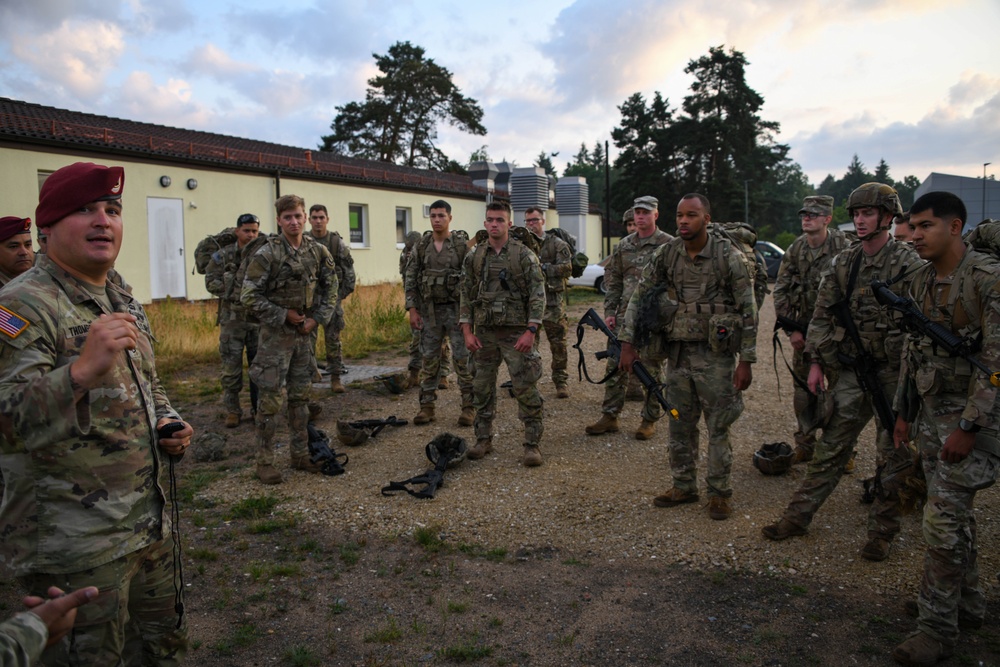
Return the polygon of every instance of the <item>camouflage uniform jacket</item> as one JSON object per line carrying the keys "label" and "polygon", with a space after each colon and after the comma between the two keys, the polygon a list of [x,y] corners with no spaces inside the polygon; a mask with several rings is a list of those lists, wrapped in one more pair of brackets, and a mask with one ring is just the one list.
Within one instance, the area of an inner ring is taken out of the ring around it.
{"label": "camouflage uniform jacket", "polygon": [[806,234],[799,236],[789,247],[782,260],[773,291],[775,313],[793,320],[807,327],[814,311],[822,275],[831,264],[834,257],[849,245],[848,237],[839,229],[830,228],[823,244],[815,249],[809,247]]}
{"label": "camouflage uniform jacket", "polygon": [[[975,356],[994,372],[1000,367],[1000,263],[990,256],[969,248],[951,277],[939,278],[930,262],[912,274],[910,287],[916,306],[928,317],[960,337],[981,338],[980,350]],[[969,396],[961,417],[984,428],[997,429],[1000,416],[993,411],[998,391],[984,374],[962,358],[954,356],[932,344],[929,338],[912,334],[907,336],[897,391],[897,406],[901,402],[907,380],[914,383],[918,394],[956,394]]]}
{"label": "camouflage uniform jacket", "polygon": [[[658,249],[644,268],[641,278],[630,299],[619,339],[625,342],[633,342],[640,303],[647,292],[657,287],[663,288],[671,301],[677,304],[677,311],[667,319],[663,331],[668,342],[691,341],[717,343],[715,332],[719,326],[740,334],[726,343],[727,350],[715,350],[739,355],[741,361],[756,363],[757,311],[753,281],[741,252],[733,243],[710,233],[706,244],[694,258],[689,257],[682,238],[674,238]],[[718,273],[720,254],[726,268],[723,276]]]}
{"label": "camouflage uniform jacket", "polygon": [[0,665],[7,667],[29,667],[36,664],[44,649],[49,636],[48,629],[43,621],[36,614],[28,612],[21,612],[3,622],[0,626]]}
{"label": "camouflage uniform jacket", "polygon": [[0,426],[4,435],[0,460],[7,488],[4,503],[0,508],[1,558],[18,576],[33,572],[55,573],[76,572],[102,565],[158,541],[169,531],[170,521],[165,505],[167,459],[156,444],[155,429],[158,418],[176,417],[155,372],[152,333],[142,305],[110,280],[105,286],[113,311],[134,314],[140,333],[136,350],[120,353],[101,385],[76,402],[68,368],[81,351],[92,321],[106,310],[85,286],[45,256],[20,281],[0,291],[0,306],[27,323],[16,337],[0,332]]}
{"label": "camouflage uniform jacket", "polygon": [[545,305],[544,279],[537,256],[526,246],[513,238],[509,239],[497,254],[487,242],[479,243],[474,251],[466,254],[463,265],[459,322],[489,327],[504,326],[526,326],[530,323],[542,324]]}
{"label": "camouflage uniform jacket", "polygon": [[206,287],[209,292],[220,299],[218,320],[220,324],[233,320],[242,320],[246,318],[246,310],[240,302],[240,290],[234,283],[240,264],[244,257],[236,242],[223,247],[215,252],[211,257],[205,276]]}
{"label": "camouflage uniform jacket", "polygon": [[338,280],[337,298],[338,302],[352,294],[356,286],[356,275],[354,267],[354,261],[348,245],[337,232],[328,230],[327,234],[322,238],[315,237],[311,230],[305,235],[310,237],[329,251],[334,262],[336,275]]}
{"label": "camouflage uniform jacket", "polygon": [[12,281],[13,277],[9,276],[4,272],[0,270],[0,288],[6,285]]}
{"label": "camouflage uniform jacket", "polygon": [[435,246],[432,232],[427,231],[413,247],[409,259],[406,264],[404,276],[405,306],[407,310],[414,307],[421,311],[421,304],[448,303],[458,303],[460,299],[460,285],[463,262],[468,251],[467,246],[467,237],[464,233],[450,232],[438,252]]}
{"label": "camouflage uniform jacket", "polygon": [[[864,346],[877,362],[886,363],[890,369],[898,369],[903,341],[903,334],[893,312],[877,303],[870,285],[873,280],[884,281],[897,276],[904,269],[911,270],[923,262],[910,244],[896,242],[890,237],[884,246],[872,256],[865,255],[861,242],[856,242],[836,256],[821,281],[814,311],[807,335],[805,351],[814,362],[819,362],[827,373],[843,365],[838,359],[838,353],[854,358],[859,352],[828,306],[844,300],[852,266],[860,255],[860,266],[849,302],[849,310]],[[911,280],[911,275],[891,286],[892,292],[905,297]]]}
{"label": "camouflage uniform jacket", "polygon": [[673,236],[657,228],[652,235],[643,239],[634,233],[623,238],[615,249],[605,269],[604,283],[606,290],[604,305],[604,318],[613,317],[620,319],[624,317],[631,297],[642,275],[643,270],[659,247],[673,240]]}
{"label": "camouflage uniform jacket", "polygon": [[572,273],[572,252],[569,244],[553,234],[546,234],[541,248],[540,259],[545,279],[546,299],[548,303],[558,302],[561,297],[561,293],[565,291],[567,282]]}
{"label": "camouflage uniform jacket", "polygon": [[242,287],[241,300],[244,307],[264,325],[279,328],[286,325],[287,310],[295,310],[320,323],[329,322],[334,312],[338,283],[332,258],[326,248],[304,235],[300,246],[296,251],[282,233],[270,238],[249,261]]}

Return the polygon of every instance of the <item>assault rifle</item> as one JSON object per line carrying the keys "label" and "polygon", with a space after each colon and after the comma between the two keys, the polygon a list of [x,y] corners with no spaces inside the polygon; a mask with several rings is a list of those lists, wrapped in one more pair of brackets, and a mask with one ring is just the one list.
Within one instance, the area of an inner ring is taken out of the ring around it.
{"label": "assault rifle", "polygon": [[[580,320],[577,326],[577,342],[573,347],[577,349],[579,353],[578,371],[582,380],[584,376],[593,384],[604,384],[618,369],[609,372],[600,382],[594,382],[587,372],[583,351],[581,345],[585,330],[583,325],[589,325],[604,334],[608,339],[607,349],[596,353],[597,360],[602,360],[610,357],[616,360],[620,360],[622,346],[617,337],[594,309],[590,308]],[[641,362],[637,360],[633,363],[632,371],[646,390],[655,397],[665,411],[675,419],[679,419],[679,412],[669,404],[663,393],[663,385],[657,382]]]}
{"label": "assault rifle", "polygon": [[[427,470],[422,474],[400,482],[391,482],[380,490],[383,496],[390,496],[399,491],[404,491],[413,497],[425,499],[433,499],[438,488],[443,485],[444,472],[451,464],[460,462],[466,456],[467,444],[465,440],[449,433],[444,433],[437,436],[425,446],[425,455],[434,464],[433,468]],[[408,487],[422,485],[422,489],[414,490]]]}
{"label": "assault rifle", "polygon": [[1000,388],[1000,372],[993,372],[974,356],[977,347],[976,342],[968,337],[960,337],[938,323],[931,320],[919,310],[911,299],[897,295],[888,288],[889,282],[873,281],[871,286],[877,301],[882,305],[894,309],[902,315],[901,326],[907,331],[928,337],[934,346],[940,347],[953,357],[961,357],[987,375],[991,384]]}
{"label": "assault rifle", "polygon": [[365,419],[348,422],[348,425],[353,428],[368,431],[370,437],[374,437],[387,426],[400,427],[408,424],[408,420],[404,419],[397,419],[394,415],[384,419]]}
{"label": "assault rifle", "polygon": [[892,436],[895,427],[896,415],[890,402],[883,391],[878,375],[878,366],[872,354],[864,348],[859,332],[850,312],[849,299],[846,298],[827,307],[845,331],[858,350],[857,356],[853,358],[845,354],[838,353],[838,359],[844,366],[853,367],[861,390],[871,397],[880,426]]}
{"label": "assault rifle", "polygon": [[774,331],[783,330],[787,333],[799,332],[805,335],[807,331],[807,325],[802,324],[796,320],[782,315],[777,315],[775,324]]}
{"label": "assault rifle", "polygon": [[329,447],[330,441],[325,432],[315,427],[312,423],[308,423],[307,428],[309,439],[308,443],[311,463],[315,464],[322,463],[321,471],[323,474],[333,476],[345,473],[344,465],[349,461],[347,454],[337,454]]}

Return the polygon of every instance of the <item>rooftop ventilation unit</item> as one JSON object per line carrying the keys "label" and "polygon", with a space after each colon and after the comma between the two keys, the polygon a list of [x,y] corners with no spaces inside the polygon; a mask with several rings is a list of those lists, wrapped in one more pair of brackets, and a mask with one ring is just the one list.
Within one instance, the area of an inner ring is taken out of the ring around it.
{"label": "rooftop ventilation unit", "polygon": [[510,178],[510,194],[511,206],[514,211],[524,211],[531,206],[546,211],[549,207],[549,187],[548,178],[543,168],[531,167],[515,169]]}

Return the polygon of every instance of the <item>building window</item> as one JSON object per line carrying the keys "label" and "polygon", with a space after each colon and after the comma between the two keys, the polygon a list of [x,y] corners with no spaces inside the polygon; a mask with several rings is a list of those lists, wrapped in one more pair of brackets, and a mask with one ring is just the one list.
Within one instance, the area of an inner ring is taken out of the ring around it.
{"label": "building window", "polygon": [[396,208],[396,231],[397,243],[401,248],[405,243],[405,237],[411,229],[411,210],[408,208]]}
{"label": "building window", "polygon": [[367,206],[362,204],[349,204],[349,233],[351,245],[357,247],[367,247],[368,243],[368,225]]}
{"label": "building window", "polygon": [[37,173],[38,181],[39,193],[43,185],[47,178],[54,172],[46,170],[39,170]]}

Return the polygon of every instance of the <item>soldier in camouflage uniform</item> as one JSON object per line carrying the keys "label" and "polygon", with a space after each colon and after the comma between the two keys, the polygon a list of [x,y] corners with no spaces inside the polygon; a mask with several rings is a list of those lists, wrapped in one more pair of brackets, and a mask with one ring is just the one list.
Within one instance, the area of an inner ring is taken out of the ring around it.
{"label": "soldier in camouflage uniform", "polygon": [[265,484],[282,483],[282,477],[273,464],[273,441],[276,425],[274,420],[281,407],[283,389],[287,388],[291,462],[293,468],[318,473],[321,467],[310,462],[307,430],[309,385],[314,373],[315,360],[311,335],[320,322],[330,321],[335,305],[338,286],[333,260],[326,248],[304,234],[305,215],[304,200],[294,195],[284,195],[275,204],[281,233],[269,239],[249,261],[242,287],[241,302],[260,323],[258,351],[250,371],[250,377],[259,387],[258,411],[256,416],[257,476]]}
{"label": "soldier in camouflage uniform", "polygon": [[510,207],[502,202],[487,204],[485,226],[488,238],[465,256],[461,286],[460,322],[466,347],[474,356],[476,371],[474,382],[475,430],[477,441],[466,456],[476,461],[492,451],[493,423],[496,407],[496,379],[501,360],[507,364],[525,433],[522,463],[526,466],[537,466],[543,463],[539,447],[543,431],[542,416],[543,400],[535,385],[541,374],[541,358],[535,347],[535,338],[543,317],[545,305],[544,279],[537,256],[527,247],[510,236]]}
{"label": "soldier in camouflage uniform", "polygon": [[[173,562],[179,556],[166,496],[173,457],[185,453],[194,431],[172,409],[155,370],[152,333],[142,305],[107,276],[119,253],[123,231],[121,196],[124,186],[124,169],[80,162],[55,171],[42,186],[35,219],[53,242],[38,264],[0,292],[0,402],[3,437],[0,462],[8,487],[0,513],[0,558],[32,596],[45,597],[52,585],[69,591],[93,585],[101,591],[94,602],[79,610],[73,634],[43,652],[44,665],[122,665],[127,634],[139,633],[145,664],[179,665],[187,649],[186,631],[174,609],[182,594]],[[157,428],[178,421],[182,428],[168,438],[158,439]]]}
{"label": "soldier in camouflage uniform", "polygon": [[[645,401],[646,397],[645,391],[640,381],[636,378],[634,374],[629,374],[627,388],[625,396],[627,401]],[[625,236],[635,233],[636,227],[634,216],[634,209],[630,208],[624,212],[622,221],[625,228]]]}
{"label": "soldier in camouflage uniform", "polygon": [[[220,328],[220,342],[219,346],[222,368],[223,403],[227,413],[225,420],[226,427],[234,428],[239,425],[242,414],[239,396],[243,386],[244,349],[248,364],[252,364],[257,351],[259,326],[255,320],[247,317],[246,311],[240,302],[241,285],[235,285],[237,272],[244,258],[245,250],[257,238],[259,231],[259,219],[254,214],[246,213],[238,217],[235,230],[237,241],[214,252],[205,273],[206,287],[209,292],[220,299],[218,321]],[[256,415],[258,392],[257,385],[250,380],[251,414]]]}
{"label": "soldier in camouflage uniform", "polygon": [[799,213],[803,233],[789,247],[782,260],[773,291],[775,314],[793,321],[803,330],[790,326],[778,324],[786,333],[793,349],[794,397],[793,404],[798,424],[794,439],[796,444],[793,463],[807,462],[812,458],[816,435],[826,421],[825,400],[809,391],[805,383],[809,368],[809,359],[805,352],[805,333],[813,314],[821,276],[829,267],[834,257],[849,244],[845,234],[837,228],[829,229],[834,201],[831,196],[810,196],[805,198]]}
{"label": "soldier in camouflage uniform", "polygon": [[[920,405],[915,434],[927,484],[927,501],[924,507],[923,532],[927,547],[919,596],[917,632],[896,648],[892,657],[903,665],[930,666],[952,654],[961,629],[981,628],[987,606],[979,583],[974,506],[976,492],[994,485],[1000,467],[1000,441],[997,430],[1000,413],[999,393],[984,373],[935,345],[930,338],[913,334],[907,338],[896,396],[899,412],[894,433],[896,447],[904,447],[911,431],[907,419],[917,412],[910,403]],[[930,262],[912,274],[911,292],[918,310],[958,338],[981,341],[977,357],[989,370],[1000,370],[1000,264],[992,256],[975,251],[961,240],[967,212],[960,198],[950,193],[932,192],[921,196],[911,207],[912,240],[920,257]]]}
{"label": "soldier in camouflage uniform", "polygon": [[664,290],[653,306],[661,312],[661,336],[668,361],[666,398],[679,413],[679,419],[669,421],[669,451],[674,487],[653,500],[657,507],[670,507],[698,501],[697,464],[699,453],[699,418],[704,413],[708,436],[707,492],[710,497],[708,508],[711,519],[724,520],[730,516],[732,450],[729,428],[743,411],[742,393],[752,382],[752,364],[756,362],[757,310],[750,268],[743,253],[727,238],[708,233],[710,203],[700,194],[687,194],[678,202],[676,218],[679,236],[655,252],[629,302],[622,334],[622,368],[630,369],[638,354],[633,342],[639,333],[640,305],[649,303],[648,294],[659,288]]}
{"label": "soldier in camouflage uniform", "polygon": [[[409,386],[416,386],[419,382],[419,375],[422,363],[422,356],[420,352],[420,330],[411,328],[411,342],[409,348],[409,362],[407,367],[409,372]],[[412,253],[412,249],[422,236],[419,231],[411,231],[406,235],[403,249],[400,256],[399,269],[401,280],[405,282],[405,275],[406,265]]]}
{"label": "soldier in camouflage uniform", "polygon": [[[311,228],[308,235],[319,244],[325,247],[333,258],[338,285],[334,313],[329,321],[321,323],[324,329],[327,369],[330,374],[331,390],[334,394],[346,392],[340,378],[346,371],[343,364],[341,333],[345,327],[344,312],[341,302],[355,291],[356,277],[353,259],[348,245],[336,231],[328,230],[329,217],[326,207],[320,204],[314,204],[309,211],[309,219]],[[318,328],[313,334],[313,346],[315,350],[318,337]]]}
{"label": "soldier in camouflage uniform", "polygon": [[[878,305],[870,286],[873,280],[886,281],[922,263],[910,245],[896,243],[889,234],[894,217],[902,213],[896,191],[886,184],[868,183],[851,192],[847,205],[860,240],[839,254],[822,279],[807,337],[806,351],[810,357],[810,368],[807,384],[814,395],[824,389],[824,374],[833,393],[834,409],[807,469],[806,477],[792,499],[781,520],[761,530],[767,539],[780,540],[804,534],[814,515],[837,486],[851,457],[855,441],[875,413],[873,398],[862,391],[852,365],[844,360],[855,358],[859,352],[832,312],[830,307],[846,299],[862,343],[878,365],[878,379],[886,396],[891,398],[898,380],[903,335],[892,311]],[[868,539],[860,554],[868,560],[881,561],[888,556],[891,541],[900,528],[899,498],[894,492],[875,499],[869,514]],[[886,425],[878,424],[876,445],[878,465],[888,464],[893,458],[893,444]],[[891,290],[900,295],[906,294],[911,280],[908,276],[892,285]]]}
{"label": "soldier in camouflage uniform", "polygon": [[31,219],[10,216],[0,218],[0,287],[4,286],[14,278],[31,268],[34,264],[35,254],[33,248],[31,234]]}
{"label": "soldier in camouflage uniform", "polygon": [[29,610],[19,613],[0,624],[0,663],[6,667],[29,667],[37,663],[47,645],[55,644],[71,631],[76,619],[77,608],[96,598],[99,592],[96,587],[87,587],[67,593],[56,587],[51,587],[48,592],[48,600],[38,596],[30,596],[24,601]]}
{"label": "soldier in camouflage uniform", "polygon": [[558,398],[568,398],[567,347],[567,336],[568,324],[564,299],[567,281],[572,273],[572,253],[570,245],[554,234],[546,234],[544,229],[545,223],[544,211],[533,207],[525,210],[525,227],[537,236],[544,239],[539,257],[543,274],[545,278],[546,304],[543,325],[552,356],[551,368],[552,380],[556,387]]}
{"label": "soldier in camouflage uniform", "polygon": [[406,268],[404,283],[406,302],[411,328],[421,331],[422,370],[420,376],[420,409],[414,420],[415,424],[426,424],[435,420],[436,393],[441,373],[442,344],[449,339],[453,348],[453,359],[461,395],[462,411],[458,421],[458,426],[472,426],[475,416],[473,404],[473,378],[468,368],[469,352],[466,348],[459,326],[460,287],[463,261],[467,253],[468,234],[450,230],[451,206],[446,201],[438,200],[429,205],[432,231],[426,232],[414,247]]}
{"label": "soldier in camouflage uniform", "polygon": [[[620,333],[630,299],[639,282],[643,271],[659,248],[675,238],[657,228],[658,200],[650,195],[634,199],[633,214],[637,232],[622,239],[613,252],[605,270],[606,293],[604,303],[605,322],[616,334]],[[586,434],[597,435],[619,431],[618,416],[624,405],[631,373],[620,372],[613,375],[606,383],[601,419],[585,428]],[[662,408],[656,399],[647,394],[642,411],[642,421],[634,436],[640,440],[648,440],[655,434],[656,423],[662,415]],[[642,353],[648,369],[658,382],[662,379],[661,369],[665,356],[661,347],[653,346]],[[616,367],[613,359],[608,360],[608,371]]]}

